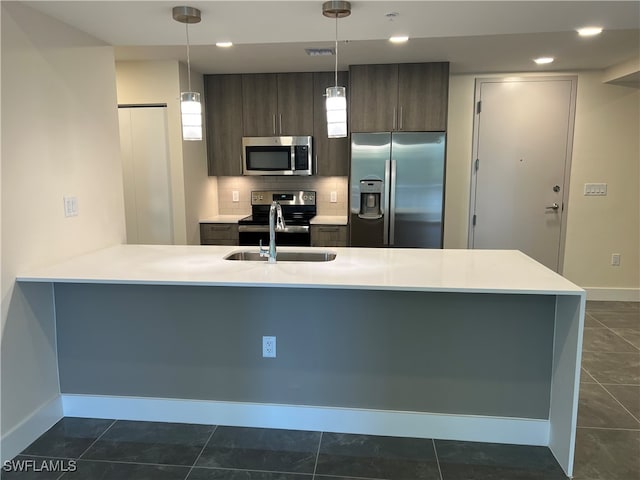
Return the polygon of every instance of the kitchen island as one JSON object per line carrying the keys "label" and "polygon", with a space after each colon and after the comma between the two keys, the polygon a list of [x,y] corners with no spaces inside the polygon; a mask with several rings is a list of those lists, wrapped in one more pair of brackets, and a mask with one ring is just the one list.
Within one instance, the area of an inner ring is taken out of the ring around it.
{"label": "kitchen island", "polygon": [[[19,275],[20,282],[49,282],[54,283],[60,384],[65,415],[315,430],[538,445],[548,445],[568,475],[572,472],[585,298],[584,291],[518,251],[331,248],[337,258],[327,262],[248,262],[223,259],[240,247],[121,245]],[[277,358],[262,358],[262,336],[277,337]],[[278,251],[301,251],[293,246]]]}

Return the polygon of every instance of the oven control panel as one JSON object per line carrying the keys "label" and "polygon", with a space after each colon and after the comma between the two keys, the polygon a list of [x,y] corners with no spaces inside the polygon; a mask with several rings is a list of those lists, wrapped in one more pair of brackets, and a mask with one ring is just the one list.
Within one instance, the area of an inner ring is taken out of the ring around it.
{"label": "oven control panel", "polygon": [[282,205],[316,205],[316,191],[253,191],[251,194],[251,205],[270,205],[273,201],[277,201]]}

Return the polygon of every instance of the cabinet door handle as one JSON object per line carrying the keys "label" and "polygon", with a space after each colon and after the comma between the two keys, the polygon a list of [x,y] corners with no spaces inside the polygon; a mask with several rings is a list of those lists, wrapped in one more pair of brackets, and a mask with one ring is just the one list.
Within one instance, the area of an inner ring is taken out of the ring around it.
{"label": "cabinet door handle", "polygon": [[276,133],[276,116],[274,113],[272,116],[272,129],[274,136]]}
{"label": "cabinet door handle", "polygon": [[279,133],[282,134],[282,114],[279,114]]}
{"label": "cabinet door handle", "polygon": [[400,106],[399,113],[399,130],[403,130],[403,108],[404,107]]}
{"label": "cabinet door handle", "polygon": [[392,129],[395,130],[396,130],[397,124],[397,109],[398,108],[394,107],[393,112],[393,118]]}

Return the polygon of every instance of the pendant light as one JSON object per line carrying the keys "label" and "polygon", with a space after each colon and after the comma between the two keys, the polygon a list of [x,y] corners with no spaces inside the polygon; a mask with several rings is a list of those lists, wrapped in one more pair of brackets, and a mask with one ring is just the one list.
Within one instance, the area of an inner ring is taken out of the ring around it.
{"label": "pendant light", "polygon": [[337,1],[328,1],[323,4],[323,15],[330,18],[335,18],[335,86],[326,88],[326,101],[327,125],[328,138],[342,138],[347,136],[347,110],[346,87],[342,86],[338,86],[337,76],[338,72],[338,18],[343,18],[349,16],[351,12],[351,6],[349,1]]}
{"label": "pendant light", "polygon": [[182,130],[183,140],[190,141],[202,141],[202,110],[199,92],[192,91],[191,86],[191,74],[190,61],[189,24],[198,23],[201,21],[201,11],[193,7],[183,6],[178,6],[173,8],[173,19],[181,23],[185,23],[186,33],[187,61],[188,75],[188,92],[181,92],[180,96],[181,100]]}

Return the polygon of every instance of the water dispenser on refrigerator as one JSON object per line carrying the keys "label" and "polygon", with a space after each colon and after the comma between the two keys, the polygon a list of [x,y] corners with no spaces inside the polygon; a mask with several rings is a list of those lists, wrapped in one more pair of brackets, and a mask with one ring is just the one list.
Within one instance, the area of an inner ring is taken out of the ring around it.
{"label": "water dispenser on refrigerator", "polygon": [[378,179],[362,179],[360,182],[360,210],[358,216],[364,219],[378,219],[383,217],[383,208],[382,204],[383,194],[383,181]]}

